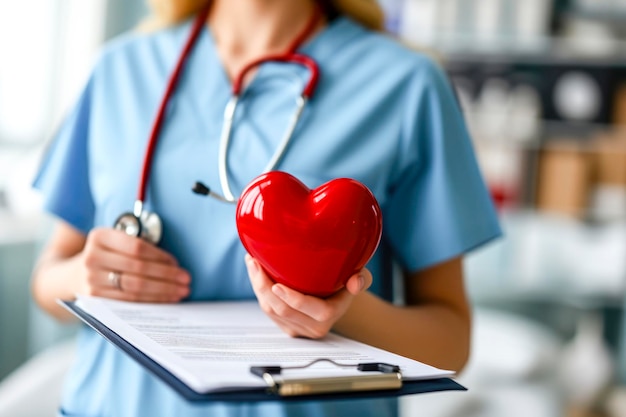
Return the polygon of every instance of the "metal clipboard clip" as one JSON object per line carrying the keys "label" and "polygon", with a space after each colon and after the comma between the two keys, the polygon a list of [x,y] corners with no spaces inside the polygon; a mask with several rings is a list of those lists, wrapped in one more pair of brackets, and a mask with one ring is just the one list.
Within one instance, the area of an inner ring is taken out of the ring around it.
{"label": "metal clipboard clip", "polygon": [[[305,365],[284,367],[278,366],[250,366],[250,372],[255,375],[261,377],[267,384],[270,390],[282,396],[289,396],[308,395],[343,392],[389,390],[402,388],[402,377],[399,366],[379,362],[352,364],[340,364],[330,359],[322,358],[313,361]],[[320,362],[328,362],[336,366],[344,368],[354,368],[367,374],[355,376],[316,377],[308,378],[280,378],[282,371],[304,369]]]}

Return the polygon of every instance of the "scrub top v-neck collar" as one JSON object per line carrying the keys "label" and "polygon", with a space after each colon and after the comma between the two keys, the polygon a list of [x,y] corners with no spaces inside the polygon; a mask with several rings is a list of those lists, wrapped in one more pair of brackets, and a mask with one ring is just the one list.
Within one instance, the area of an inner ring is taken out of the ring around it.
{"label": "scrub top v-neck collar", "polygon": [[[323,59],[333,51],[326,49],[321,49],[318,45],[323,44],[323,40],[329,36],[334,36],[333,32],[341,33],[341,27],[345,26],[348,22],[345,17],[339,17],[330,22],[302,44],[297,50],[306,55],[311,56],[314,60]],[[217,49],[216,39],[209,25],[205,25],[200,35],[198,49],[205,49],[205,42],[208,46],[209,60],[218,64],[219,74],[212,75],[219,77],[220,87],[220,94],[223,88],[230,94],[232,90],[233,82],[228,75],[223,62]],[[250,82],[246,84],[246,88],[257,80],[262,78],[268,65],[263,64],[258,67],[258,71]]]}

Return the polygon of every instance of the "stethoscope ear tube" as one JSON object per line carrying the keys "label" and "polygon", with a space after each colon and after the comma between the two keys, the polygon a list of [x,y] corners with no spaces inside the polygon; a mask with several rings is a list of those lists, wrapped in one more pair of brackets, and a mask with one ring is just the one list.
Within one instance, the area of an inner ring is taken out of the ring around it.
{"label": "stethoscope ear tube", "polygon": [[[209,187],[198,181],[192,189],[197,194],[214,197],[221,201],[231,203],[236,203],[238,199],[234,195],[231,190],[227,169],[227,158],[230,142],[233,122],[236,109],[239,102],[239,95],[233,95],[225,108],[223,127],[221,135],[218,159],[218,169],[220,184],[223,192],[223,196],[211,191]],[[308,99],[307,95],[304,93],[296,98],[296,109],[290,120],[287,128],[278,146],[262,172],[265,173],[274,170],[284,155],[293,135]]]}
{"label": "stethoscope ear tube", "polygon": [[315,90],[319,79],[319,68],[315,61],[308,56],[291,52],[284,54],[262,57],[246,65],[240,72],[233,82],[232,96],[225,108],[218,155],[218,174],[223,196],[210,191],[198,194],[209,195],[226,202],[235,203],[237,199],[232,192],[228,175],[227,159],[234,119],[242,92],[244,79],[247,73],[254,68],[266,62],[278,62],[298,64],[308,69],[310,74],[309,78],[301,94],[296,100],[296,109],[278,146],[262,172],[264,173],[274,170],[284,155],[293,135],[304,108]]}

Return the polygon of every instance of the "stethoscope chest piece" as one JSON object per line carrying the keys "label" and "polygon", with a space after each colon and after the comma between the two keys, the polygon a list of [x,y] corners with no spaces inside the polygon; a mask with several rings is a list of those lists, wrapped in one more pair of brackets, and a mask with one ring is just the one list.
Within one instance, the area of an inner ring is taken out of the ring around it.
{"label": "stethoscope chest piece", "polygon": [[161,218],[155,213],[146,211],[142,211],[140,215],[138,216],[131,212],[126,212],[119,216],[115,222],[114,227],[116,230],[120,230],[129,236],[138,237],[155,245],[158,245],[161,239],[163,230]]}

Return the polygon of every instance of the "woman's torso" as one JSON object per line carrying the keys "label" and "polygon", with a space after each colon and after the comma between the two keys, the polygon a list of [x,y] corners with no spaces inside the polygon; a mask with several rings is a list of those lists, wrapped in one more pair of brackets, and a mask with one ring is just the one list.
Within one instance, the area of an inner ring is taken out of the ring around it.
{"label": "woman's torso", "polygon": [[[370,34],[347,19],[339,19],[302,49],[318,61],[322,74],[316,94],[303,114],[289,146],[277,169],[288,171],[313,188],[335,177],[352,177],[368,185],[384,208],[387,195],[400,169],[400,141],[406,84],[424,59],[410,53],[383,36]],[[148,187],[146,207],[159,213],[164,223],[163,247],[175,255],[181,265],[192,273],[191,300],[241,299],[253,297],[243,260],[245,252],[236,233],[235,206],[193,194],[190,189],[197,179],[219,190],[217,159],[224,108],[230,96],[230,84],[221,67],[208,29],[201,34],[167,109],[166,118],[156,150]],[[149,130],[168,78],[190,27],[186,24],[150,36],[134,35],[115,42],[105,51],[90,81],[90,112],[88,142],[89,184],[95,207],[94,226],[111,226],[118,215],[133,208]],[[92,331],[84,330],[77,360],[68,381],[63,407],[68,416],[79,410],[87,415],[209,415],[362,415],[380,416],[396,414],[397,406],[391,400],[330,403],[299,403],[285,407],[279,404],[191,406]],[[286,64],[264,64],[245,93],[236,116],[228,159],[228,174],[236,196],[248,182],[261,173],[281,138],[308,71]],[[386,284],[379,252],[369,266],[377,280],[373,288],[380,292]]]}

